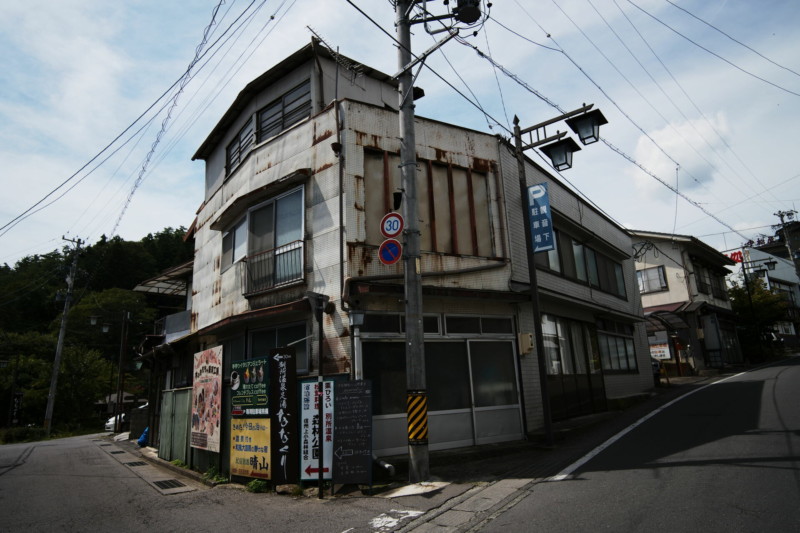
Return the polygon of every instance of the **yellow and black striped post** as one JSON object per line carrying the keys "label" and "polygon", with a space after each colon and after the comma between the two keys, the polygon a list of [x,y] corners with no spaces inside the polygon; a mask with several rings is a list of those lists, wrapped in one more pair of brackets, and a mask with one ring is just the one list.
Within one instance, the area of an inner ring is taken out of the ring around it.
{"label": "yellow and black striped post", "polygon": [[413,445],[428,444],[428,405],[426,391],[408,391],[407,400],[408,444]]}

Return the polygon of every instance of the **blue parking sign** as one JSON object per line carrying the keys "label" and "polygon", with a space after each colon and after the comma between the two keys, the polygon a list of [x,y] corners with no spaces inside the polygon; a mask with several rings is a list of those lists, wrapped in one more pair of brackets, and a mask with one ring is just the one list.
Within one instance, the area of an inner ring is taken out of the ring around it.
{"label": "blue parking sign", "polygon": [[528,187],[528,211],[531,233],[533,249],[534,253],[553,250],[555,246],[547,183],[542,183]]}

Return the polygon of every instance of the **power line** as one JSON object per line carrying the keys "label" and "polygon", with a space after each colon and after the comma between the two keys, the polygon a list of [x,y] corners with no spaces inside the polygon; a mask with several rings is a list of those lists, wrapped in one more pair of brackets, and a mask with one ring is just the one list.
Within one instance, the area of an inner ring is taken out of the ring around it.
{"label": "power line", "polygon": [[703,46],[698,43],[667,24],[663,21],[635,3],[631,0],[626,0],[632,5],[654,20],[673,32],[699,48],[716,57],[738,70],[752,77],[789,94],[796,96],[800,96],[800,93],[795,92],[770,81],[755,74],[741,67],[729,60]]}
{"label": "power line", "polygon": [[[650,44],[648,40],[637,27],[625,11],[620,6],[616,0],[613,0],[614,4],[636,33],[673,82],[705,122],[728,151],[757,183],[765,190],[769,192],[757,176],[741,158],[720,132],[714,124],[704,113]],[[728,162],[725,158],[719,157],[737,176],[739,175]],[[753,191],[757,190],[747,181],[743,180],[746,185],[750,186]],[[706,141],[715,153],[716,151],[711,144]],[[693,123],[687,119],[688,123],[694,127]],[[699,130],[696,130],[699,136]]]}
{"label": "power line", "polygon": [[782,69],[799,76],[800,74],[792,69],[780,64],[764,55],[746,44],[742,42],[710,23],[670,0],[665,0],[667,3],[680,10],[726,37],[736,43],[749,50],[770,63]]}

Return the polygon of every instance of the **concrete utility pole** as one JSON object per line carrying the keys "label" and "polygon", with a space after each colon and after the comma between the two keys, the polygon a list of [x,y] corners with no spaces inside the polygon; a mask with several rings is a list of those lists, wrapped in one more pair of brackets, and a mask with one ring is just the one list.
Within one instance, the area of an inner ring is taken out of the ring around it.
{"label": "concrete utility pole", "polygon": [[412,58],[409,13],[414,0],[397,0],[396,5],[396,31],[399,44],[398,52],[399,84],[399,123],[401,143],[400,165],[401,171],[401,185],[404,193],[403,214],[406,224],[404,250],[406,367],[407,379],[407,402],[409,457],[409,482],[414,483],[428,480],[430,476],[428,440],[424,336],[422,321],[422,299],[419,218],[417,210],[415,132],[414,123],[413,78],[409,66]]}
{"label": "concrete utility pole", "polygon": [[793,210],[791,211],[779,211],[773,215],[780,217],[784,241],[789,255],[789,259],[794,266],[797,277],[800,278],[800,268],[798,268],[798,261],[795,260],[794,253],[790,241],[790,237],[786,229],[785,218],[793,219],[797,212]]}
{"label": "concrete utility pole", "polygon": [[45,419],[43,424],[46,436],[50,436],[52,417],[62,354],[67,322],[68,315],[71,303],[74,283],[77,267],[77,262],[81,246],[84,242],[79,239],[75,240],[63,239],[76,244],[72,263],[67,280],[68,288],[62,316],[51,378],[50,386],[46,408]]}

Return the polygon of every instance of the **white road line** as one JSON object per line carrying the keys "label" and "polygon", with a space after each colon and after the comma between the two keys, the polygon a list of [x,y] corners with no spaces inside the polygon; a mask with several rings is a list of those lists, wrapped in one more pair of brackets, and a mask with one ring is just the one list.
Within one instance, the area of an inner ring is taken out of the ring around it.
{"label": "white road line", "polygon": [[595,448],[587,454],[567,467],[558,474],[545,481],[562,481],[568,478],[572,473],[610,446],[634,429],[648,420],[666,409],[676,403],[697,392],[709,387],[743,375],[746,372],[743,372],[708,384],[704,386],[690,391],[658,408],[641,418],[606,441]]}

